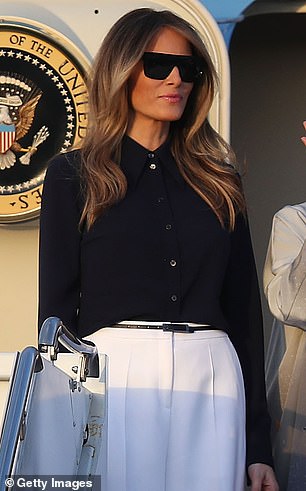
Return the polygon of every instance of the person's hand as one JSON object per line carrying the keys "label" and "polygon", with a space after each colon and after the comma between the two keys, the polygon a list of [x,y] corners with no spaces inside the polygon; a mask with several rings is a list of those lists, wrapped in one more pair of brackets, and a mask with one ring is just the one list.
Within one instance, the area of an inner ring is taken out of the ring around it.
{"label": "person's hand", "polygon": [[[302,136],[304,137],[301,137],[301,140],[304,144],[306,147],[306,136]],[[304,121],[303,124],[305,131],[306,129],[306,121]]]}
{"label": "person's hand", "polygon": [[273,469],[269,466],[265,464],[260,463],[251,464],[248,468],[248,472],[251,482],[251,491],[279,491],[279,487],[277,483]]}

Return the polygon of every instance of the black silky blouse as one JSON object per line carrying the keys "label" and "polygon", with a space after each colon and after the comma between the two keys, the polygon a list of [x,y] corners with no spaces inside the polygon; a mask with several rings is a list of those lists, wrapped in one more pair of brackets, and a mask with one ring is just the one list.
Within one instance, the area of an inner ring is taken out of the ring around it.
{"label": "black silky blouse", "polygon": [[75,151],[55,157],[48,168],[43,191],[40,231],[39,326],[48,316],[56,316],[81,337],[88,335],[101,328],[125,320],[140,320],[206,323],[227,332],[238,353],[245,381],[247,404],[247,464],[258,462],[272,464],[269,436],[270,422],[266,406],[264,377],[262,317],[258,284],[248,224],[240,214],[233,233],[224,229],[211,209],[183,179],[171,154],[168,142],[152,153],[127,136],[122,146],[121,167],[127,178],[128,186],[126,197],[103,214],[88,231],[80,229],[79,222],[82,205],[79,174],[80,158],[79,152]]}

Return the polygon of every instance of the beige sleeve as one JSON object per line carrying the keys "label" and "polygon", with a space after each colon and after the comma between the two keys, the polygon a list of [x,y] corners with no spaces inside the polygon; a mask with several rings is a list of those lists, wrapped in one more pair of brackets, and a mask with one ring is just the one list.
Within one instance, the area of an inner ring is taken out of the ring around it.
{"label": "beige sleeve", "polygon": [[271,235],[264,270],[264,289],[271,312],[280,321],[306,330],[306,213],[304,214],[302,209],[296,206],[287,206],[274,216]]}

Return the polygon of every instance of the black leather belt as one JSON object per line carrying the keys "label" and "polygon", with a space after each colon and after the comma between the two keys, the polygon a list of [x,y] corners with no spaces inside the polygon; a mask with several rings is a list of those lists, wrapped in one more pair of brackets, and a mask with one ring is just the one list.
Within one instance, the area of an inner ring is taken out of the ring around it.
{"label": "black leather belt", "polygon": [[151,324],[127,324],[124,323],[120,324],[115,324],[111,327],[119,328],[142,329],[149,329],[162,330],[166,332],[192,333],[196,331],[212,330],[214,328],[209,325],[200,325],[180,324],[171,323]]}

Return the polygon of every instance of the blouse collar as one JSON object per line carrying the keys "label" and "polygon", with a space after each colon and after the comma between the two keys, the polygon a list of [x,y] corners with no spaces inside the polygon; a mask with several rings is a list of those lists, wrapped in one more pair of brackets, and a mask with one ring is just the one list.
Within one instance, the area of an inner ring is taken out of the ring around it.
{"label": "blouse collar", "polygon": [[125,135],[123,139],[121,151],[121,167],[127,178],[130,186],[136,186],[146,166],[150,162],[160,163],[172,176],[179,184],[184,185],[185,181],[178,168],[171,152],[171,141],[169,137],[159,148],[154,151],[150,151],[127,135]]}

